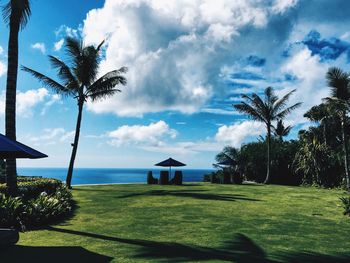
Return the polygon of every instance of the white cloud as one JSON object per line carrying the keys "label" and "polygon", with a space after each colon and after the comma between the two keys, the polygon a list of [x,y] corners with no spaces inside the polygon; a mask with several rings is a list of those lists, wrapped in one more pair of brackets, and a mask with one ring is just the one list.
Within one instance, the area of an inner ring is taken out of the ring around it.
{"label": "white cloud", "polygon": [[[97,113],[105,113],[110,112],[123,116],[141,116],[145,113],[172,110],[188,113],[196,112],[210,99],[215,91],[214,87],[218,90],[220,68],[224,61],[232,61],[232,49],[238,54],[244,44],[238,46],[235,42],[240,31],[245,27],[262,28],[266,26],[273,10],[262,1],[226,1],[222,0],[212,1],[208,0],[202,1],[197,0],[189,1],[170,1],[148,0],[122,1],[106,0],[103,8],[92,10],[88,13],[83,26],[84,41],[88,44],[99,44],[101,40],[106,39],[106,57],[101,63],[101,74],[126,65],[130,69],[127,75],[128,83],[127,87],[122,88],[122,92],[109,99],[94,103],[89,102],[86,108]],[[284,10],[293,4],[284,3],[280,5],[278,10]]]}
{"label": "white cloud", "polygon": [[45,115],[47,110],[53,105],[53,104],[58,103],[62,104],[63,103],[61,99],[61,95],[57,94],[53,94],[50,99],[46,102],[45,103],[42,110],[40,114],[43,115]]}
{"label": "white cloud", "polygon": [[177,132],[173,129],[170,128],[168,124],[163,121],[159,121],[148,125],[135,125],[131,126],[125,125],[120,127],[114,131],[108,132],[107,136],[112,139],[109,142],[110,144],[115,146],[130,145],[144,145],[159,146],[163,144],[162,139],[166,137],[173,139],[177,136]]}
{"label": "white cloud", "polygon": [[28,135],[26,136],[26,140],[36,146],[43,145],[54,145],[58,143],[59,142],[68,142],[74,138],[75,132],[76,131],[67,131],[63,128],[48,128],[43,130],[42,134],[38,136],[34,136]]}
{"label": "white cloud", "polygon": [[62,47],[64,43],[64,39],[62,37],[62,39],[54,43],[54,51],[59,51]]}
{"label": "white cloud", "polygon": [[295,6],[299,1],[300,0],[275,0],[275,3],[274,3],[272,8],[273,12],[279,13],[283,13],[284,12],[288,9]]}
{"label": "white cloud", "polygon": [[78,38],[80,34],[82,29],[80,25],[79,26],[77,29],[75,29],[65,25],[62,25],[55,31],[55,35],[58,37],[64,37],[68,36],[69,37]]}
{"label": "white cloud", "polygon": [[40,42],[33,44],[32,43],[31,48],[39,50],[42,54],[45,54],[46,52],[46,48],[44,43],[38,43]]}
{"label": "white cloud", "polygon": [[[325,76],[330,64],[326,63],[321,63],[319,55],[312,56],[310,50],[305,47],[296,51],[281,67],[281,72],[290,74],[297,77],[297,82],[287,85],[277,93],[281,95],[293,89],[297,89],[290,100],[290,105],[299,102],[303,103],[301,107],[294,111],[287,118],[293,125],[306,123],[308,121],[302,115],[313,106],[322,102],[322,98],[329,96],[330,89],[326,86]],[[341,63],[342,57],[338,61],[332,62],[336,64]]]}
{"label": "white cloud", "polygon": [[[30,117],[33,115],[33,111],[36,106],[40,104],[43,104],[42,108],[41,115],[44,115],[47,109],[55,103],[60,103],[61,99],[60,95],[54,94],[51,95],[46,88],[41,88],[37,89],[28,90],[23,92],[21,91],[17,92],[16,103],[16,112],[19,116],[24,117]],[[0,95],[0,115],[5,115],[5,90]]]}
{"label": "white cloud", "polygon": [[0,54],[1,56],[4,52],[4,49],[1,45],[0,47]]}
{"label": "white cloud", "polygon": [[7,71],[7,67],[6,63],[5,63],[1,61],[0,62],[0,77],[4,75],[5,75],[5,74]]}
{"label": "white cloud", "polygon": [[19,115],[26,116],[30,116],[32,113],[31,109],[39,103],[44,101],[45,97],[47,97],[49,94],[48,90],[44,88],[39,88],[41,89],[33,90],[29,90],[25,92],[18,92],[17,95],[17,100],[16,111],[17,111]]}
{"label": "white cloud", "polygon": [[239,148],[243,142],[247,142],[249,140],[254,140],[260,135],[264,134],[265,130],[264,124],[259,122],[251,121],[245,121],[238,123],[228,126],[226,125],[220,126],[215,136],[215,140],[224,144],[230,144],[231,146]]}

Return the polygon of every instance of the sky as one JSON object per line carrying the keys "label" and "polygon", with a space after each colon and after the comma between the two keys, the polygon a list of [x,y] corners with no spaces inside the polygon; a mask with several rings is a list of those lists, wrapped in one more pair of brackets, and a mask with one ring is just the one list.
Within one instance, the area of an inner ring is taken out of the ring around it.
{"label": "sky", "polygon": [[[97,45],[105,40],[99,74],[125,66],[129,69],[126,76],[128,83],[121,92],[110,98],[97,102],[87,102],[84,111],[76,167],[117,168],[146,168],[170,156],[188,164],[188,168],[211,168],[216,155],[226,144],[236,147],[265,135],[264,126],[235,111],[232,105],[239,102],[241,94],[262,93],[266,87],[272,86],[279,96],[296,89],[289,103],[303,102],[302,106],[287,117],[285,122],[294,126],[288,139],[296,138],[298,130],[311,125],[302,114],[330,94],[324,76],[329,67],[338,66],[349,72],[350,52],[349,1],[345,0],[190,0],[104,0],[31,0],[32,15],[27,25],[21,32],[19,39],[19,63],[57,79],[54,71],[50,66],[47,55],[53,55],[67,62],[64,40],[66,36],[81,37],[86,45]],[[74,99],[61,97],[24,72],[19,70],[17,92],[17,139],[49,155],[48,158],[37,160],[18,160],[19,167],[68,167],[77,114],[77,105]],[[4,132],[4,122],[8,29],[4,23],[0,22],[0,119],[0,132]]]}

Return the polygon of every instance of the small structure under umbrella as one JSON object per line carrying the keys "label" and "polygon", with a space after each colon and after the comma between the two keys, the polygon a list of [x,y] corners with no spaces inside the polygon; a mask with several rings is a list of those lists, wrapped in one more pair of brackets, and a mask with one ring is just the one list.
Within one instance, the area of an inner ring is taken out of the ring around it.
{"label": "small structure under umbrella", "polygon": [[156,166],[169,167],[169,176],[171,176],[171,167],[178,167],[185,166],[187,165],[183,163],[171,158],[169,158],[165,160],[154,165]]}
{"label": "small structure under umbrella", "polygon": [[19,158],[24,158],[35,159],[48,157],[47,155],[19,142],[12,140],[5,136],[1,134],[0,135],[0,158],[4,159]]}

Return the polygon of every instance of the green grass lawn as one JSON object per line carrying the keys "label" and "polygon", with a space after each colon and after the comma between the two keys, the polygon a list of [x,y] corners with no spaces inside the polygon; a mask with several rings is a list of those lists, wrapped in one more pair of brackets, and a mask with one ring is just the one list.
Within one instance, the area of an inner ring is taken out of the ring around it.
{"label": "green grass lawn", "polygon": [[339,197],[343,195],[343,191],[311,188],[267,185],[230,185],[189,184],[182,186],[121,185],[76,187],[73,191],[78,207],[73,217],[61,224],[53,225],[45,230],[30,231],[22,234],[18,246],[0,252],[0,262],[8,262],[39,262],[113,262],[198,262],[207,260],[211,262],[232,261],[239,262],[350,262],[350,218],[343,215]]}

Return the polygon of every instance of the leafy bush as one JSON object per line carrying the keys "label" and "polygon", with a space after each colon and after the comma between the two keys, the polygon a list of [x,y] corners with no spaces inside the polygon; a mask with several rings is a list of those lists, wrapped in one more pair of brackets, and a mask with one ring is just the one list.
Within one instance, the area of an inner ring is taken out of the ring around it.
{"label": "leafy bush", "polygon": [[21,198],[17,197],[10,197],[0,193],[0,227],[6,227],[13,226],[17,227],[21,225],[22,223],[20,217],[22,215],[24,215],[24,206]]}
{"label": "leafy bush", "polygon": [[32,225],[39,225],[44,224],[60,217],[72,211],[72,196],[70,192],[64,187],[60,187],[54,194],[50,195],[49,196],[46,192],[42,192],[36,199],[29,200],[26,207],[26,214],[25,223]]}
{"label": "leafy bush", "polygon": [[49,194],[45,191],[35,198],[27,199],[20,197],[11,197],[4,194],[0,193],[0,227],[12,227],[21,228],[25,227],[28,228],[43,225],[58,219],[70,213],[73,209],[73,203],[71,191],[60,185],[54,193]]}
{"label": "leafy bush", "polygon": [[350,216],[350,196],[346,196],[348,197],[341,197],[340,199],[343,205],[344,210],[343,214],[346,215]]}
{"label": "leafy bush", "polygon": [[[58,188],[62,187],[62,182],[58,180],[54,179],[44,178],[26,177],[22,176],[24,177],[18,177],[18,195],[25,199],[30,199],[38,197],[42,192],[46,192],[47,194],[51,194],[55,193]],[[7,188],[5,184],[0,184],[0,193],[7,193]]]}

